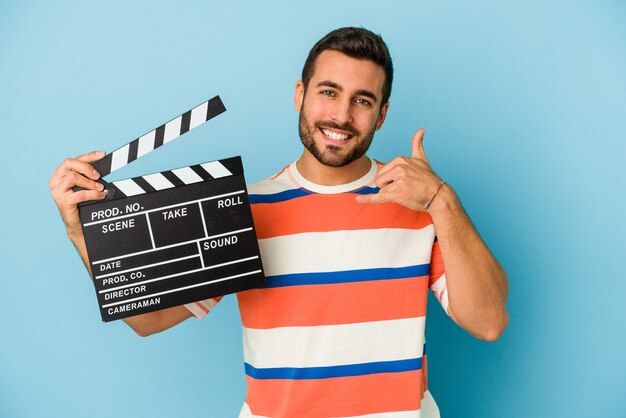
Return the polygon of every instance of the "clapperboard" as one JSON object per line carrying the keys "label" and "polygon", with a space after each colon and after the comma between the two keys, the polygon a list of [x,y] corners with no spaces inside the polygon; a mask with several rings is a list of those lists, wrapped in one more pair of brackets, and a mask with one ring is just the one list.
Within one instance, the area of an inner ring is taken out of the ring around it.
{"label": "clapperboard", "polygon": [[[102,180],[108,193],[105,200],[88,202],[79,205],[79,212],[101,315],[105,322],[262,286],[265,281],[244,178],[241,157],[234,157],[112,182]],[[103,177],[176,138],[226,110],[218,95],[124,146],[92,164]]]}

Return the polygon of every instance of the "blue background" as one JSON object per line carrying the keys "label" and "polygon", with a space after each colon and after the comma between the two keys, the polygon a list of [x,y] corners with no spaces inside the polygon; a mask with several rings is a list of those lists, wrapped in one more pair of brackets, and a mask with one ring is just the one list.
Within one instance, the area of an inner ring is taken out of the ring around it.
{"label": "blue background", "polygon": [[370,153],[382,161],[410,151],[410,138],[416,127],[426,127],[426,152],[437,173],[455,187],[475,225],[510,275],[510,327],[495,344],[475,340],[448,320],[431,297],[427,330],[431,389],[445,417],[626,417],[626,303],[624,165],[626,130],[626,4],[622,1],[491,1],[227,2],[73,1],[57,2],[0,0],[1,269],[0,292],[0,417],[113,417],[236,416],[245,396],[239,320],[234,297],[227,298],[205,321],[189,320],[172,330],[141,339],[121,322],[101,324],[92,285],[65,233],[46,183],[62,159],[97,149],[110,151],[218,93],[229,109],[225,114],[119,172],[116,179],[237,155],[243,158],[249,183],[262,179],[300,156],[296,114],[292,105],[293,87],[310,46],[327,32],[339,26],[362,25],[384,35],[395,61],[396,75],[389,116]]}

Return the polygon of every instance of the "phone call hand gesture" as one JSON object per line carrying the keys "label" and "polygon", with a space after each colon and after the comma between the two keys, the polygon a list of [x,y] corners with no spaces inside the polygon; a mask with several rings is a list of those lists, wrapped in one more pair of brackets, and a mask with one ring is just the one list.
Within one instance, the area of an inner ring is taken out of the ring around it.
{"label": "phone call hand gesture", "polygon": [[375,182],[376,186],[380,189],[378,193],[369,195],[357,195],[357,201],[363,203],[396,203],[416,211],[422,211],[427,210],[434,196],[443,184],[443,182],[432,169],[425,154],[423,146],[424,128],[419,128],[413,136],[411,157],[397,157],[379,169]]}

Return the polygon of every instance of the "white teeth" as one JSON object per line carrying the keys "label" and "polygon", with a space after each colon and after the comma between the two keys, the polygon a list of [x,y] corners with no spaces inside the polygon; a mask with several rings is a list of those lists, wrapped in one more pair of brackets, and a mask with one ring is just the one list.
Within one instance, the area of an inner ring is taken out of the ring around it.
{"label": "white teeth", "polygon": [[322,129],[322,132],[331,139],[335,140],[339,140],[343,141],[348,139],[351,136],[347,134],[339,134],[332,131],[326,129]]}

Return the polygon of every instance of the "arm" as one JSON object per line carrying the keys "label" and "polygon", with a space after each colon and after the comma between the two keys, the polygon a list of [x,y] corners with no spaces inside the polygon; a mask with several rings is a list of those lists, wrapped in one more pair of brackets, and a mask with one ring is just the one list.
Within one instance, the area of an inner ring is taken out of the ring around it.
{"label": "arm", "polygon": [[419,129],[413,137],[413,150],[411,158],[399,157],[382,167],[375,182],[380,188],[379,194],[356,197],[358,201],[366,203],[394,202],[417,211],[428,210],[433,220],[445,266],[449,303],[449,314],[457,324],[476,337],[490,341],[496,341],[509,323],[506,308],[506,301],[508,294],[508,285],[505,272],[477,233],[454,191],[449,185],[445,185],[437,192],[441,181],[431,168],[425,155],[422,142],[425,130]]}
{"label": "arm", "polygon": [[[67,234],[77,250],[91,276],[91,271],[84,238],[79,218],[78,204],[85,201],[103,199],[106,195],[101,184],[95,181],[101,176],[89,163],[104,158],[105,152],[93,152],[77,157],[76,159],[68,158],[55,170],[49,182],[51,193],[65,224]],[[123,319],[138,335],[145,336],[160,332],[173,326],[192,316],[191,312],[183,306],[179,306]],[[78,186],[84,189],[76,192],[72,191],[74,186]]]}
{"label": "arm", "polygon": [[132,328],[138,335],[143,337],[158,333],[170,328],[191,317],[192,313],[188,309],[183,306],[178,306],[157,311],[125,318],[123,320],[126,324]]}
{"label": "arm", "polygon": [[505,272],[477,233],[451,186],[444,185],[433,201],[429,211],[433,220],[444,262],[449,302],[449,314],[460,326],[476,337],[490,341],[496,341],[508,324],[508,316],[506,310],[506,301],[508,294],[508,285]]}

